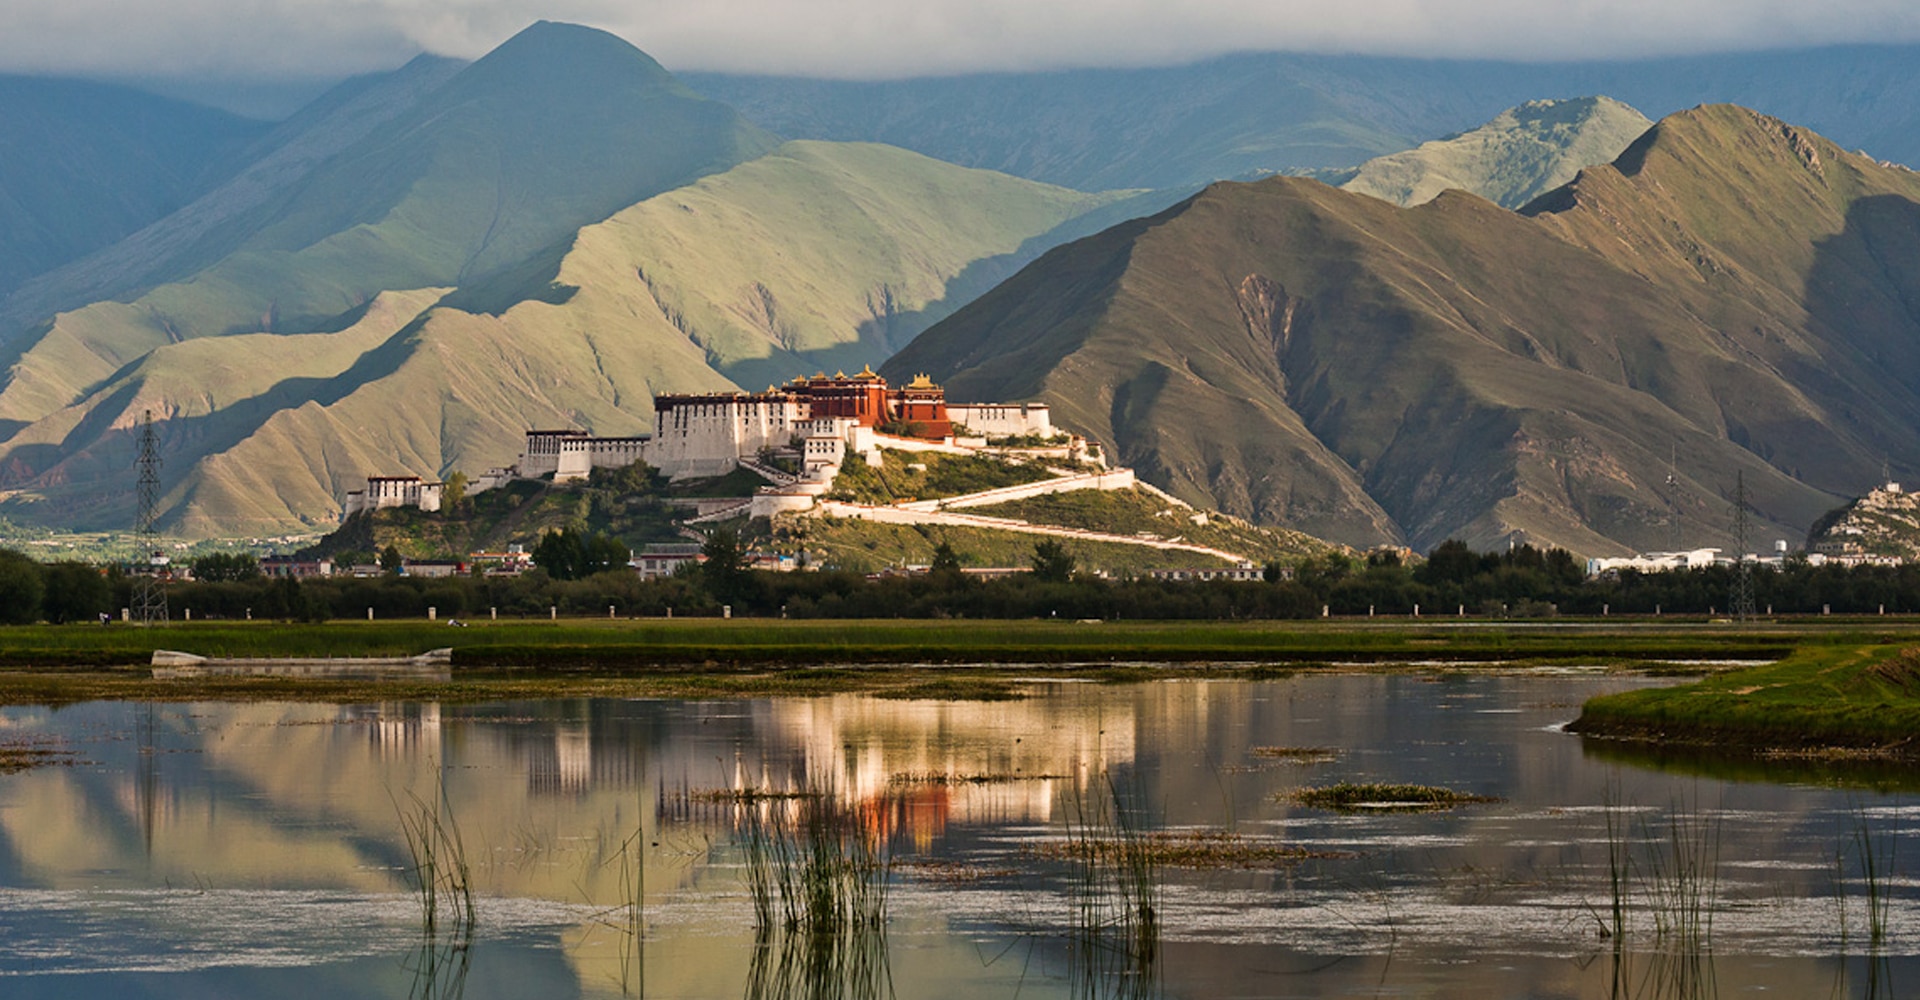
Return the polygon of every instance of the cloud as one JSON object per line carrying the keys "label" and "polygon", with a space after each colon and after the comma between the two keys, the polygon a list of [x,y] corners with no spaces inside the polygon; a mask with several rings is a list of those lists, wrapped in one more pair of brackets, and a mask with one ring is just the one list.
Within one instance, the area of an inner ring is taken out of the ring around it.
{"label": "cloud", "polygon": [[995,70],[1166,64],[1234,51],[1263,50],[1554,60],[1659,55],[1841,43],[1920,41],[1920,5],[1904,0],[1568,0],[542,0],[22,0],[0,11],[0,69],[15,72],[132,76],[316,77],[388,68],[421,51],[475,58],[535,19],[571,21],[613,30],[672,68],[869,78]]}

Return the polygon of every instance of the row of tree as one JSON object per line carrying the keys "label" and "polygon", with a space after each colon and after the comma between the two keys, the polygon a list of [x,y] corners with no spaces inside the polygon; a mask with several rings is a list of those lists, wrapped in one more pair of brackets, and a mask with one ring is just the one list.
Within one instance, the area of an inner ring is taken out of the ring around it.
{"label": "row of tree", "polygon": [[[941,545],[927,574],[874,579],[847,572],[770,573],[748,569],[746,548],[736,535],[720,529],[704,545],[705,559],[672,578],[642,581],[593,537],[549,535],[534,552],[540,568],[516,577],[270,579],[238,557],[195,567],[198,580],[170,587],[175,617],[297,619],[424,617],[431,607],[440,617],[584,615],[716,615],[726,606],[736,615],[807,617],[1049,617],[1147,619],[1303,618],[1320,616],[1508,616],[1727,613],[1737,582],[1733,567],[1588,578],[1570,553],[1522,546],[1503,553],[1476,553],[1453,541],[1411,566],[1385,551],[1360,560],[1330,555],[1292,567],[1268,566],[1262,581],[1109,580],[1079,573],[1071,555],[1050,539],[1035,546],[1029,572],[990,581],[971,578],[952,549]],[[1776,614],[1920,613],[1920,566],[1816,567],[1802,561],[1750,570],[1756,612]],[[130,606],[131,581],[119,572],[74,562],[42,563],[0,549],[0,621],[85,621]]]}

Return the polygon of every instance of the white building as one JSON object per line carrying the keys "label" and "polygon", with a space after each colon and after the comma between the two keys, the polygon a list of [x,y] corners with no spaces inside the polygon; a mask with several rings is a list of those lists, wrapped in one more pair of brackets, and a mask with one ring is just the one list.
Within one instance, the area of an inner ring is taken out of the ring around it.
{"label": "white building", "polygon": [[364,490],[348,491],[343,510],[343,519],[361,512],[396,507],[416,507],[424,511],[435,512],[441,510],[445,483],[424,481],[419,476],[369,476]]}
{"label": "white building", "polygon": [[997,404],[960,404],[948,403],[946,409],[953,424],[962,426],[976,434],[991,438],[1023,437],[1050,438],[1056,434],[1050,420],[1050,407],[1043,403]]}

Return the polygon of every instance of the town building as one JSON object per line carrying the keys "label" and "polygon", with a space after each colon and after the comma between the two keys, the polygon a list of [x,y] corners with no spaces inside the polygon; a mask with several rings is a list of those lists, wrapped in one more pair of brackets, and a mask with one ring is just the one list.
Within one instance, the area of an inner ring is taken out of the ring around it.
{"label": "town building", "polygon": [[334,570],[334,564],[331,558],[301,559],[289,556],[270,556],[259,560],[259,568],[264,575],[271,578],[303,579],[332,577]]}
{"label": "town building", "polygon": [[1626,557],[1593,558],[1588,560],[1587,572],[1590,577],[1627,570],[1643,573],[1652,573],[1713,567],[1719,560],[1722,549],[1709,547],[1691,550],[1671,552],[1652,552]]}
{"label": "town building", "polygon": [[448,560],[408,560],[403,561],[400,571],[401,576],[417,578],[447,578],[460,575],[466,575],[469,567],[464,562]]}
{"label": "town building", "polygon": [[645,546],[634,558],[633,565],[641,579],[653,579],[672,576],[683,566],[704,561],[703,546],[696,543],[658,543]]}
{"label": "town building", "polygon": [[[1212,581],[1221,580],[1247,582],[1264,581],[1265,569],[1248,561],[1232,567],[1206,567],[1150,570],[1148,575],[1151,579],[1174,581]],[[1283,568],[1283,579],[1290,579],[1292,575],[1291,567]]]}

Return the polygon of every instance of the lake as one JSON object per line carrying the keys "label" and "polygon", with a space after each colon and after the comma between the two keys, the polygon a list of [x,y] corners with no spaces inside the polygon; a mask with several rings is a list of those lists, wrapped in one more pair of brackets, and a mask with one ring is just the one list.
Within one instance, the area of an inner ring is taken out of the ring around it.
{"label": "lake", "polygon": [[[1821,762],[1717,763],[1656,757],[1558,732],[1590,695],[1667,680],[1559,671],[1325,674],[1112,685],[1035,679],[1025,701],[890,701],[861,696],[712,701],[590,699],[472,705],[148,704],[102,702],[0,711],[0,746],[53,751],[53,764],[0,776],[0,992],[9,997],[1410,997],[1895,997],[1920,985],[1917,812],[1897,770],[1836,787]],[[795,875],[817,842],[854,848],[833,858],[840,922],[788,925],[780,913],[756,930],[755,876]],[[1310,808],[1292,794],[1344,782],[1436,786],[1493,799],[1435,811]],[[419,884],[427,848],[440,886],[429,933]]]}

